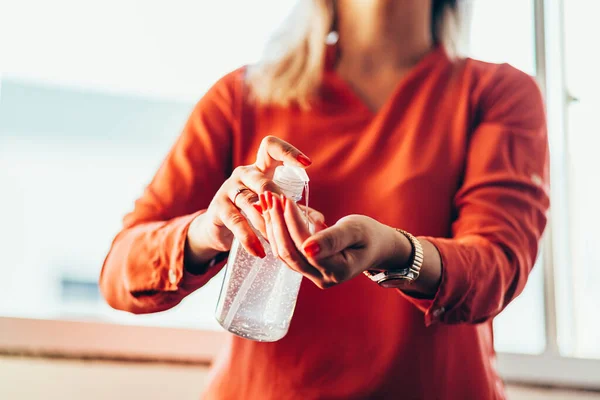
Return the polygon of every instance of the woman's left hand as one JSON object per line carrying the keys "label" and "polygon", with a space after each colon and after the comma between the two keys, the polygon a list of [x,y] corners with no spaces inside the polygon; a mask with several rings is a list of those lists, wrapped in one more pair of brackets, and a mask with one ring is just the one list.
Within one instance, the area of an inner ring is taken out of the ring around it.
{"label": "woman's left hand", "polygon": [[368,269],[384,269],[391,264],[402,265],[409,261],[412,249],[410,243],[393,229],[369,217],[360,215],[352,215],[342,218],[333,226],[328,228],[322,224],[316,228],[322,228],[313,235],[310,234],[301,212],[296,204],[282,196],[268,192],[259,196],[269,241],[273,252],[291,268],[301,273],[321,288],[327,288],[351,279]]}

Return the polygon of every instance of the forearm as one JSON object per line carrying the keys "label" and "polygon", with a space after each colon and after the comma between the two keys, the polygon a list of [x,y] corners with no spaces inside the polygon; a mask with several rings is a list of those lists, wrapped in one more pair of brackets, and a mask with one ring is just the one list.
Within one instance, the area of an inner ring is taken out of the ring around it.
{"label": "forearm", "polygon": [[185,296],[203,285],[214,275],[212,271],[203,275],[193,276],[184,269],[184,257],[188,227],[198,214],[192,214],[165,221],[148,222],[124,229],[115,239],[104,263],[100,278],[100,288],[108,303],[114,308],[135,313],[145,313],[165,310],[178,304]]}
{"label": "forearm", "polygon": [[[479,235],[472,235],[458,238],[418,238],[424,247],[425,259],[429,258],[423,265],[422,274],[413,285],[408,285],[400,289],[406,298],[425,314],[425,322],[428,326],[436,320],[449,324],[464,323],[480,323],[491,319],[505,308],[523,289],[535,258],[536,251],[534,241],[529,253],[524,252],[515,241],[501,243],[495,240]],[[438,269],[437,285],[430,286],[435,280],[436,266]]]}

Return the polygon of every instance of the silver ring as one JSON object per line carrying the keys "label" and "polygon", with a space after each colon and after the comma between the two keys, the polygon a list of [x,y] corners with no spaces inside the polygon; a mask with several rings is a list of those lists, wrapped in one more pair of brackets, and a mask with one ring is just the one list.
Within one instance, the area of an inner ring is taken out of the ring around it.
{"label": "silver ring", "polygon": [[233,198],[233,203],[237,208],[236,202],[237,196],[244,191],[251,190],[246,187],[242,187],[237,189]]}

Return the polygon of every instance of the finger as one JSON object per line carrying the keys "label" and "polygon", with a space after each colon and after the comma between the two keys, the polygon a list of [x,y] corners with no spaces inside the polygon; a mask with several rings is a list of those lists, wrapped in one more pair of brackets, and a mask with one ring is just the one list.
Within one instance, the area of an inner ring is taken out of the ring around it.
{"label": "finger", "polygon": [[249,188],[238,193],[240,187],[245,189],[245,185],[240,182],[232,182],[230,186],[232,188],[227,190],[229,198],[235,207],[242,211],[243,216],[247,218],[255,229],[259,231],[264,237],[266,233],[264,220],[262,216],[262,211],[260,207],[257,207],[258,195]]}
{"label": "finger", "polygon": [[307,210],[309,211],[307,213],[310,220],[315,223],[324,223],[325,219],[325,216],[320,212],[310,207],[306,207],[305,205],[297,204],[296,205],[300,210],[302,214],[306,213],[306,209]]}
{"label": "finger", "polygon": [[266,224],[263,215],[264,210],[261,205],[259,200],[258,202],[253,203],[252,206],[258,215],[257,219],[258,219],[256,222],[252,221],[251,222],[254,228],[259,231],[263,238],[267,238],[266,228]]}
{"label": "finger", "polygon": [[302,245],[303,252],[309,259],[320,260],[329,257],[350,247],[361,245],[362,235],[359,225],[352,222],[348,222],[341,220],[333,226],[316,233],[307,239]]}
{"label": "finger", "polygon": [[276,166],[280,165],[284,162],[303,168],[304,168],[312,164],[312,161],[305,155],[293,146],[290,144],[274,136],[267,136],[262,141],[259,148],[255,165],[261,172],[273,171]]}
{"label": "finger", "polygon": [[297,248],[302,248],[302,245],[311,235],[306,223],[303,212],[300,209],[293,201],[287,201],[284,208],[284,216],[287,227],[291,237],[294,243]]}
{"label": "finger", "polygon": [[[330,287],[347,280],[348,262],[345,258],[344,253],[337,252],[329,257],[309,260],[313,266],[321,275],[321,281],[318,285],[323,288]],[[302,249],[303,244],[311,235],[305,223],[304,216],[299,208],[292,204],[288,204],[285,211],[286,221],[290,234],[298,248]],[[324,225],[323,221],[316,224]],[[309,251],[312,250],[309,246]]]}
{"label": "finger", "polygon": [[287,264],[292,269],[312,279],[320,278],[321,274],[312,266],[306,260],[296,247],[288,231],[285,220],[282,200],[286,197],[281,197],[271,194],[273,202],[270,210],[271,222],[275,241],[279,258]]}
{"label": "finger", "polygon": [[245,249],[251,254],[258,257],[263,258],[266,256],[264,249],[257,236],[246,219],[232,202],[227,199],[223,199],[219,204],[219,217],[223,223],[233,234],[240,242]]}
{"label": "finger", "polygon": [[270,202],[268,198],[268,193],[260,193],[260,201],[262,206],[264,210],[263,215],[265,222],[267,237],[269,243],[273,254],[278,259],[278,255],[273,232],[270,213]]}
{"label": "finger", "polygon": [[314,224],[313,225],[314,229],[310,231],[312,232],[310,233],[316,233],[328,228],[328,226],[326,223],[322,222],[318,222]]}
{"label": "finger", "polygon": [[329,226],[325,222],[325,218],[323,214],[313,208],[303,205],[297,204],[303,214],[307,214],[309,222],[309,229],[311,233],[317,232],[327,228]]}
{"label": "finger", "polygon": [[[297,205],[300,209],[302,214],[308,214],[308,219],[310,223],[314,228],[314,230],[319,231],[328,227],[325,223],[325,219],[324,215],[320,212],[312,208],[301,205]],[[314,232],[311,227],[311,232],[314,233]]]}
{"label": "finger", "polygon": [[278,185],[255,166],[246,166],[236,169],[236,174],[242,185],[248,188],[253,192],[257,194],[263,193],[270,191],[278,194],[282,193]]}
{"label": "finger", "polygon": [[261,207],[263,215],[267,210],[268,208],[266,200],[266,197],[264,193],[261,193],[259,196],[259,203]]}
{"label": "finger", "polygon": [[[346,280],[345,274],[348,269],[343,254],[337,253],[332,256],[313,264],[309,262],[306,263],[312,268],[310,279],[319,287],[323,289],[327,288]],[[303,212],[293,201],[284,201],[284,217],[288,231],[296,249],[300,249],[304,241],[311,236],[310,230],[307,226]],[[321,221],[316,223],[324,225]],[[323,261],[329,261],[325,265]],[[304,258],[301,259],[308,261]]]}
{"label": "finger", "polygon": [[360,268],[361,264],[355,255],[356,251],[350,251],[346,250],[333,254],[333,255],[319,260],[315,266],[322,276],[322,281],[320,287],[327,288],[337,285],[344,282],[362,272],[365,268]]}

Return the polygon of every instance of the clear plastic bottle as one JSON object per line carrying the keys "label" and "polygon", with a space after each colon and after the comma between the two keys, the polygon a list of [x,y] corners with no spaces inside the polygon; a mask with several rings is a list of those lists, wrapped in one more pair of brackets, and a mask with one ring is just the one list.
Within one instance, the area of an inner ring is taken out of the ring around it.
{"label": "clear plastic bottle", "polygon": [[[287,333],[294,310],[302,276],[288,267],[271,252],[270,246],[263,236],[255,230],[266,252],[266,257],[263,259],[250,255],[237,240],[233,242],[225,272],[223,283],[216,310],[216,318],[223,328],[241,337],[264,342],[272,342],[283,338]],[[305,171],[298,167],[283,165],[276,169],[273,180],[287,197],[296,202],[300,200],[309,180]]]}

